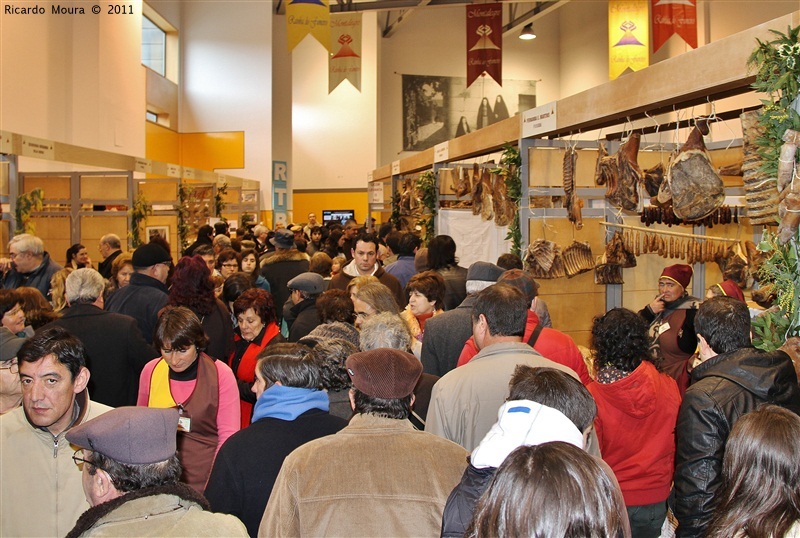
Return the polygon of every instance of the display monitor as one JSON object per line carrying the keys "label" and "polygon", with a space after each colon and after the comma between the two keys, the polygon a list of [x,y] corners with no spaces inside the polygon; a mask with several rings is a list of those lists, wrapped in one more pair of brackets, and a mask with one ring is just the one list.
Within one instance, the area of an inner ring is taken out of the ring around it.
{"label": "display monitor", "polygon": [[322,214],[323,218],[323,224],[327,224],[330,222],[338,222],[344,225],[347,220],[355,218],[354,214],[354,210],[323,210]]}

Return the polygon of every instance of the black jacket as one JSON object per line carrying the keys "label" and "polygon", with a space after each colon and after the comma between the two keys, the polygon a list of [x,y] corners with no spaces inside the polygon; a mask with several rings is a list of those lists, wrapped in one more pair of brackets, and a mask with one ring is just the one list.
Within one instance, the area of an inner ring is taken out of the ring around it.
{"label": "black jacket", "polygon": [[223,445],[216,457],[205,493],[213,511],[231,514],[239,518],[246,526],[251,537],[256,535],[275,481],[285,458],[296,448],[314,439],[336,433],[347,425],[347,421],[318,409],[312,409],[302,414],[292,421],[270,418],[263,418],[231,436]]}
{"label": "black jacket", "polygon": [[39,290],[46,299],[50,300],[50,282],[53,275],[63,268],[52,260],[48,252],[44,252],[41,265],[29,273],[20,273],[14,267],[4,275],[0,275],[0,280],[4,289],[15,289],[19,287],[33,287]]}
{"label": "black jacket", "polygon": [[425,323],[425,335],[423,339],[421,354],[421,361],[425,372],[433,375],[442,376],[456,367],[461,352],[466,342],[472,334],[472,308],[475,302],[475,296],[468,296],[458,307],[431,318]]}
{"label": "black jacket", "polygon": [[129,285],[116,291],[109,299],[104,308],[108,311],[128,315],[135,319],[144,338],[148,344],[152,344],[154,332],[158,319],[158,313],[168,302],[167,287],[158,280],[142,273],[135,273],[131,275]]}
{"label": "black jacket", "polygon": [[268,281],[273,298],[279,323],[283,317],[282,306],[289,297],[288,282],[296,276],[309,270],[309,256],[293,248],[292,250],[280,250],[267,254],[261,258],[261,275]]}
{"label": "black jacket", "polygon": [[319,314],[316,308],[316,297],[312,298],[308,298],[294,305],[290,310],[292,314],[293,320],[289,329],[288,342],[296,342],[307,335],[320,324]]}
{"label": "black jacket", "polygon": [[64,310],[62,317],[39,329],[41,331],[54,326],[63,327],[80,340],[85,345],[87,356],[87,367],[91,374],[88,387],[92,400],[113,407],[136,405],[140,374],[145,364],[159,355],[143,338],[134,319],[129,316],[107,312],[91,304],[76,304]]}
{"label": "black jacket", "polygon": [[496,471],[495,467],[478,468],[469,463],[462,476],[461,480],[449,495],[444,509],[443,516],[441,536],[446,537],[456,537],[460,538],[464,536],[471,521],[479,498],[487,489]]}
{"label": "black jacket", "polygon": [[114,261],[118,256],[122,254],[122,250],[116,250],[110,254],[107,258],[102,261],[98,263],[98,267],[97,269],[103,278],[107,279],[111,278],[112,266]]}
{"label": "black jacket", "polygon": [[788,355],[781,351],[768,353],[749,347],[729,353],[718,355],[700,364],[692,373],[692,383],[686,393],[679,412],[676,434],[677,440],[676,467],[674,481],[675,496],[673,511],[679,523],[676,535],[681,538],[703,536],[719,500],[717,496],[721,486],[721,470],[725,445],[732,427],[740,417],[764,403],[772,403],[788,409],[800,415],[800,386],[792,363]]}

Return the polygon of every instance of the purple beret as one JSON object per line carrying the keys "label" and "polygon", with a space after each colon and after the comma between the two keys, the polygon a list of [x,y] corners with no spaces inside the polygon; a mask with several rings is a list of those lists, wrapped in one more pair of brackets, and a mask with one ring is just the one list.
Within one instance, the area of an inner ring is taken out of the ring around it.
{"label": "purple beret", "polygon": [[157,463],[167,460],[175,454],[179,412],[174,408],[118,407],[69,430],[66,435],[67,440],[73,445],[99,453],[119,463],[140,465]]}

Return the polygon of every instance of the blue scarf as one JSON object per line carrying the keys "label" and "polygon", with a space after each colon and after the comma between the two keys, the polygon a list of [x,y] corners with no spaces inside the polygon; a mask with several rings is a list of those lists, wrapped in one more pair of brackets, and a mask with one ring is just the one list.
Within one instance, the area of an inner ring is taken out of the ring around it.
{"label": "blue scarf", "polygon": [[262,393],[255,405],[252,420],[252,424],[263,418],[275,418],[288,421],[292,421],[302,414],[311,409],[319,409],[323,411],[329,411],[329,399],[327,393],[321,390],[283,386],[279,385],[273,385]]}

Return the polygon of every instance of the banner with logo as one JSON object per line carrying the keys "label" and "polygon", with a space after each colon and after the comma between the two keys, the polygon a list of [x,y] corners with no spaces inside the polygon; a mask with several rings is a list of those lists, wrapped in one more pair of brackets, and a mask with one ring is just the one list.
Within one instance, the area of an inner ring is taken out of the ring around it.
{"label": "banner with logo", "polygon": [[652,0],[653,53],[657,52],[670,37],[676,33],[689,45],[693,48],[697,48],[697,23],[696,0]]}
{"label": "banner with logo", "polygon": [[471,85],[484,72],[502,86],[502,5],[498,3],[470,5],[466,6],[467,20],[467,86]]}
{"label": "banner with logo", "polygon": [[627,72],[641,70],[649,65],[649,31],[648,0],[609,0],[609,78],[613,80]]}
{"label": "banner with logo", "polygon": [[289,0],[286,10],[288,49],[290,53],[293,49],[306,35],[310,34],[328,50],[330,43],[330,22],[329,0]]}
{"label": "banner with logo", "polygon": [[329,67],[329,94],[341,83],[347,79],[359,92],[361,88],[361,73],[362,13],[344,13],[342,14],[332,14],[330,21],[331,25]]}

